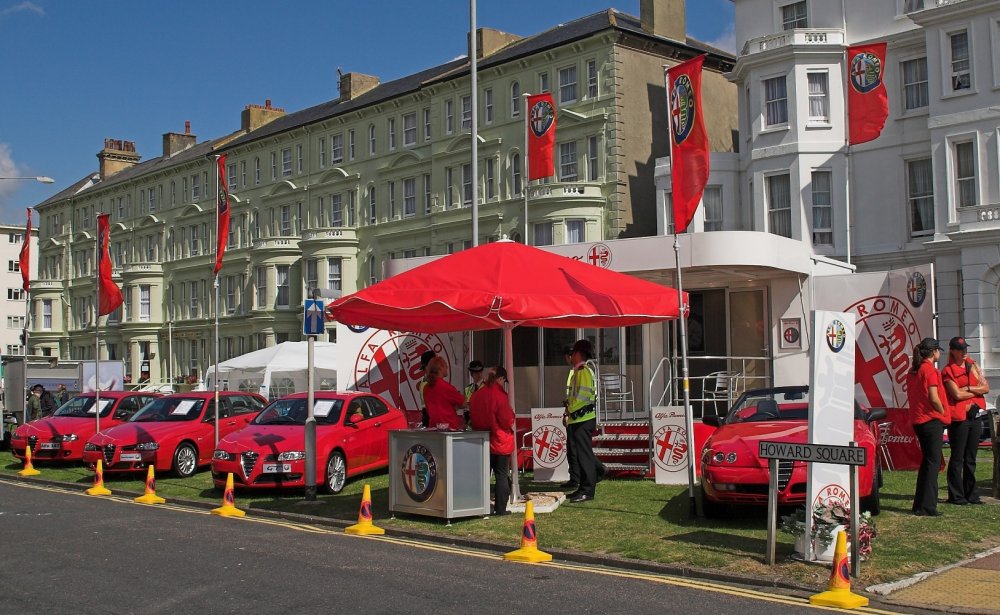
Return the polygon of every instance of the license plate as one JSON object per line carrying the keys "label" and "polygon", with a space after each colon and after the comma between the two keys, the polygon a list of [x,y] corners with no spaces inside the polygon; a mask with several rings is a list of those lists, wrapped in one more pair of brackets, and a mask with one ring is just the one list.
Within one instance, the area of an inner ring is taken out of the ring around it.
{"label": "license plate", "polygon": [[141,461],[141,453],[120,453],[120,460],[124,462],[131,461]]}
{"label": "license plate", "polygon": [[265,463],[262,467],[262,473],[291,473],[291,464],[289,463],[278,464],[272,463]]}
{"label": "license plate", "polygon": [[57,450],[61,448],[61,443],[55,442],[44,442],[39,445],[40,450]]}

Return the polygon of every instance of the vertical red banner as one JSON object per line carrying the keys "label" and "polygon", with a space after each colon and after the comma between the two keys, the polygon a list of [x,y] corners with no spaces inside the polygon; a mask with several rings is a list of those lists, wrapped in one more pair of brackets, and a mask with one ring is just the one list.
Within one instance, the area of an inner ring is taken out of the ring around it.
{"label": "vertical red banner", "polygon": [[555,107],[553,99],[550,93],[528,96],[526,120],[528,124],[528,142],[527,146],[529,163],[528,176],[528,181],[554,176],[554,152],[556,121]]}
{"label": "vertical red banner", "polygon": [[98,277],[99,295],[98,316],[109,314],[119,307],[124,301],[121,289],[112,281],[112,268],[109,253],[109,236],[110,226],[109,222],[110,214],[98,214]]}
{"label": "vertical red banner", "polygon": [[222,267],[223,257],[228,241],[230,218],[229,196],[226,181],[226,153],[218,156],[217,167],[217,244],[216,259],[213,273],[217,275]]}
{"label": "vertical red banner", "polygon": [[27,293],[30,289],[30,246],[32,226],[32,216],[31,209],[27,208],[27,219],[26,230],[19,256],[19,268],[22,278],[22,288]]}
{"label": "vertical red banner", "polygon": [[848,144],[857,144],[871,141],[880,135],[888,115],[888,99],[884,82],[886,53],[886,42],[848,47],[847,53]]}
{"label": "vertical red banner", "polygon": [[667,69],[667,87],[671,142],[671,169],[672,201],[675,233],[682,233],[686,230],[696,211],[709,176],[710,153],[701,102],[701,78],[704,59],[702,55]]}

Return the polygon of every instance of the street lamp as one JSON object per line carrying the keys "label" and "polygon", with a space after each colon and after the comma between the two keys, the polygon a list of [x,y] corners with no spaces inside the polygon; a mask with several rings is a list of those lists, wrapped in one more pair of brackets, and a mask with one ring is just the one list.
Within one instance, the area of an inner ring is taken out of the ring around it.
{"label": "street lamp", "polygon": [[53,178],[46,176],[36,176],[34,177],[0,177],[0,180],[32,180],[47,184],[52,184],[56,182]]}

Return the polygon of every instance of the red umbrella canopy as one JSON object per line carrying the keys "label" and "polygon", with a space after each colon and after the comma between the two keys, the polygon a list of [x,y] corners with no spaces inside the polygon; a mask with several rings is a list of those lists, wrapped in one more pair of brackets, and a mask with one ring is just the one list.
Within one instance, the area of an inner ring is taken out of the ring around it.
{"label": "red umbrella canopy", "polygon": [[428,333],[489,329],[525,325],[551,328],[606,327],[626,326],[677,318],[679,313],[677,290],[504,239],[438,259],[334,301],[328,308],[328,318],[347,324],[394,330]]}

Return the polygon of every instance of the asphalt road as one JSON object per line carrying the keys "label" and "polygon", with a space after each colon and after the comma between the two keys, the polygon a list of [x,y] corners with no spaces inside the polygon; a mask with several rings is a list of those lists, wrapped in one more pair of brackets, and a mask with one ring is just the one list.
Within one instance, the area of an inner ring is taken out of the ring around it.
{"label": "asphalt road", "polygon": [[123,499],[92,498],[56,489],[0,483],[0,613],[101,613],[321,613],[477,613],[590,613],[669,614],[766,612],[772,614],[812,611],[802,600],[737,589],[714,591],[696,588],[700,583],[641,573],[582,568],[564,564],[525,565],[502,561],[497,555],[446,546],[402,540],[349,537],[336,530],[264,520],[218,518],[196,509],[142,506]]}

